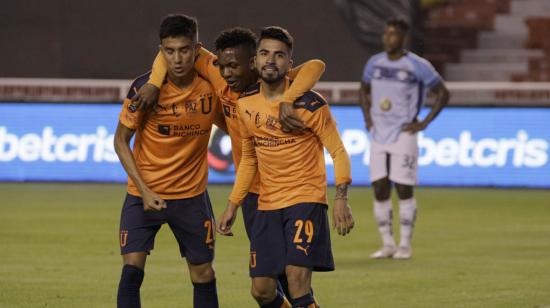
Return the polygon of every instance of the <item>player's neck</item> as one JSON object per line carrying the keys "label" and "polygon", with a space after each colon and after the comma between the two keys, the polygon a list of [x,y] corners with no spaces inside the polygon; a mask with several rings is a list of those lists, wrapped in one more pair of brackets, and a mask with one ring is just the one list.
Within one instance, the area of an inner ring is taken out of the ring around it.
{"label": "player's neck", "polygon": [[392,61],[396,61],[400,59],[406,54],[406,50],[402,49],[399,49],[392,52],[389,52],[387,53],[388,59]]}
{"label": "player's neck", "polygon": [[178,77],[173,75],[171,72],[168,72],[168,79],[177,87],[182,89],[187,87],[192,84],[193,81],[196,75],[196,71],[192,70],[190,72],[183,76]]}
{"label": "player's neck", "polygon": [[286,87],[286,79],[284,78],[279,81],[272,83],[268,83],[264,81],[261,82],[260,89],[261,93],[266,99],[270,100],[274,100],[280,98],[283,94]]}

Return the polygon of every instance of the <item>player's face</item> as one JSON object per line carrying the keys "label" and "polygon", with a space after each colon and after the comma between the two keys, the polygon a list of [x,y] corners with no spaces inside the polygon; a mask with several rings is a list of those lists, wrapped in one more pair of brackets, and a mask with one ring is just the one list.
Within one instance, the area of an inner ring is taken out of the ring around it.
{"label": "player's face", "polygon": [[183,77],[190,73],[194,66],[195,56],[202,44],[194,42],[189,38],[182,36],[177,37],[169,37],[162,39],[160,48],[165,59],[168,65],[168,73],[175,77]]}
{"label": "player's face", "polygon": [[292,61],[289,48],[286,44],[280,41],[272,39],[264,39],[260,41],[255,58],[255,66],[262,80],[268,83],[274,83],[283,79],[286,75],[292,64]]}
{"label": "player's face", "polygon": [[393,53],[402,49],[404,45],[405,35],[399,28],[392,26],[386,26],[383,35],[383,39],[384,51],[388,53]]}
{"label": "player's face", "polygon": [[252,64],[253,56],[246,48],[239,46],[237,47],[232,47],[226,48],[218,52],[218,62],[220,73],[232,91],[241,92],[257,80],[257,76],[253,70]]}

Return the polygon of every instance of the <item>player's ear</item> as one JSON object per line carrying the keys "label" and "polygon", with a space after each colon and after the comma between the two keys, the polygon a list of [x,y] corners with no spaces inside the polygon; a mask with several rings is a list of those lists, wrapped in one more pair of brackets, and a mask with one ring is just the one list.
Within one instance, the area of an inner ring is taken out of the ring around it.
{"label": "player's ear", "polygon": [[256,56],[252,57],[250,59],[250,68],[251,70],[255,70],[256,68]]}
{"label": "player's ear", "polygon": [[289,69],[292,68],[293,64],[293,59],[290,59],[289,62]]}
{"label": "player's ear", "polygon": [[198,53],[202,47],[203,46],[201,42],[197,42],[195,45],[195,53]]}

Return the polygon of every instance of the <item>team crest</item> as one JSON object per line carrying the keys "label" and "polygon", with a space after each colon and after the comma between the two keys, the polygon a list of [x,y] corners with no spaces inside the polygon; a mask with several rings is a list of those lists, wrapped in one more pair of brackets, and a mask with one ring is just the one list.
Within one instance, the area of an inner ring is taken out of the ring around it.
{"label": "team crest", "polygon": [[260,128],[261,126],[261,116],[259,112],[257,112],[255,118],[255,124],[256,128]]}
{"label": "team crest", "polygon": [[125,247],[127,245],[128,231],[126,230],[121,230],[120,233],[120,237],[119,239],[120,243],[120,247]]}
{"label": "team crest", "polygon": [[392,104],[390,100],[386,97],[385,97],[380,101],[379,105],[381,110],[384,111],[388,111],[392,108]]}
{"label": "team crest", "polygon": [[271,130],[277,130],[278,119],[277,119],[270,115],[268,115],[266,122],[266,128],[267,128]]}
{"label": "team crest", "polygon": [[251,251],[250,254],[250,265],[249,263],[250,268],[256,268],[257,264],[256,263],[256,253],[255,251]]}

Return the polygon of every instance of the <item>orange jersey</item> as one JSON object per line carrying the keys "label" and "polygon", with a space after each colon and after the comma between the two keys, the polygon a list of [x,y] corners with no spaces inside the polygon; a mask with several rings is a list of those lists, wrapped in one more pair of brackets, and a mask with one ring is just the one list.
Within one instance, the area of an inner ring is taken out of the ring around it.
{"label": "orange jersey", "polygon": [[[221,75],[217,63],[217,58],[215,55],[203,48],[200,53],[195,63],[195,68],[199,73],[202,76],[212,84],[221,103],[228,133],[231,139],[232,149],[232,156],[236,169],[238,169],[242,154],[242,140],[240,132],[240,124],[237,111],[237,105],[240,94],[231,90],[227,83]],[[313,60],[294,69],[288,74],[294,79],[292,88],[285,92],[283,101],[291,102],[301,95],[305,92],[311,89],[321,76],[324,70],[324,63],[318,60]],[[162,55],[159,54],[154,62],[150,83],[160,85],[166,74],[167,66]],[[259,193],[259,177],[257,176],[250,187],[249,191],[255,193]]]}
{"label": "orange jersey", "polygon": [[[189,86],[184,89],[179,88],[169,81],[165,82],[161,87],[159,100],[154,112],[148,119],[142,131],[138,130],[134,141],[133,154],[141,176],[150,189],[157,193],[164,199],[181,199],[196,196],[205,191],[208,179],[207,149],[212,125],[220,111],[218,100],[211,85],[198,75]],[[130,99],[147,80],[150,77],[146,74],[137,79],[133,84],[127,98],[125,100],[119,118],[120,123],[133,130],[137,129],[141,111],[132,112]],[[139,191],[129,177],[128,182],[128,193],[133,195],[140,196]]]}
{"label": "orange jersey", "polygon": [[326,189],[326,171],[324,155],[324,146],[328,149],[335,162],[336,184],[347,183],[351,182],[349,158],[342,143],[327,103],[320,95],[312,91],[308,92],[296,101],[294,105],[297,114],[308,128],[305,132],[298,134],[286,133],[282,131],[279,121],[279,110],[277,101],[268,101],[260,91],[260,83],[244,93],[241,97],[237,108],[241,125],[241,136],[243,140],[243,159],[240,167],[247,170],[239,170],[236,183],[230,200],[235,203],[239,203],[245,195],[241,193],[247,189],[242,186],[243,177],[249,177],[248,171],[249,161],[252,156],[255,160],[260,176],[259,209],[264,210],[273,210],[287,207],[304,202],[314,202],[327,204]]}

